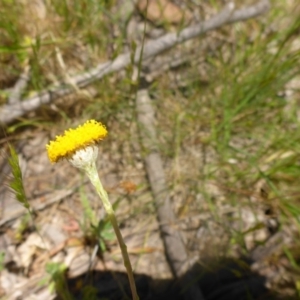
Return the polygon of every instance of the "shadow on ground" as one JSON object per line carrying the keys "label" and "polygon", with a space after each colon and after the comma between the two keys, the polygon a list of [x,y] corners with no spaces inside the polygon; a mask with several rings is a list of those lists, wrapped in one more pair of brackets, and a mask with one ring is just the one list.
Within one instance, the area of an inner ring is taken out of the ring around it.
{"label": "shadow on ground", "polygon": [[[203,269],[200,265],[195,265],[189,272],[189,278],[193,278],[195,283],[199,285],[206,300],[235,300],[266,299],[278,299],[265,287],[266,279],[258,274],[251,272],[250,267],[251,262],[244,260],[225,260],[212,267],[212,270]],[[130,292],[126,274],[119,272],[97,272],[93,272],[68,280],[69,291],[76,300],[83,299],[84,292],[86,296],[85,299],[106,299],[113,300],[130,299]],[[145,275],[135,275],[136,283],[139,296],[141,300],[184,300],[184,288],[181,287],[180,280],[157,280]]]}

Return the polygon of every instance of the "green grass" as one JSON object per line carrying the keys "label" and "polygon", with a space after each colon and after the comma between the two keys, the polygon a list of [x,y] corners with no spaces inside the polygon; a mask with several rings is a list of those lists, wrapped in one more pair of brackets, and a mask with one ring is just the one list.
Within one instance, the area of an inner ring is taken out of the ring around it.
{"label": "green grass", "polygon": [[[273,1],[271,11],[263,18],[227,26],[217,33],[223,42],[216,50],[204,52],[204,62],[199,66],[189,64],[176,71],[181,77],[177,86],[168,74],[163,75],[155,81],[149,89],[156,111],[159,148],[164,159],[170,188],[175,195],[180,190],[182,217],[209,212],[214,221],[226,234],[227,243],[224,248],[227,255],[234,255],[237,247],[245,254],[248,250],[246,238],[261,228],[260,220],[247,229],[241,213],[247,209],[256,214],[270,207],[280,222],[280,228],[287,226],[299,228],[300,217],[299,184],[300,172],[299,155],[300,151],[299,106],[300,45],[297,41],[300,28],[300,16],[299,7],[289,8],[284,4]],[[32,77],[24,96],[53,84],[66,74],[59,66],[55,54],[55,47],[59,48],[69,75],[82,72],[102,61],[116,56],[122,52],[126,36],[121,16],[110,11],[116,1],[53,1],[48,2],[46,9],[51,22],[47,26],[47,20],[41,22],[48,30],[28,39],[29,29],[21,26],[28,16],[10,1],[4,1],[1,16],[7,15],[0,32],[3,43],[0,47],[0,86],[5,88],[16,80],[25,63],[31,65]],[[98,93],[94,99],[73,98],[78,108],[74,114],[68,105],[58,102],[58,110],[70,120],[93,118],[100,120],[109,126],[110,136],[108,144],[102,146],[107,152],[113,143],[118,145],[113,149],[122,149],[123,143],[138,143],[133,89],[130,83],[131,69],[127,68],[125,78],[117,74],[106,77],[92,85]],[[268,195],[256,203],[253,197],[259,197],[258,188],[262,182],[268,190]],[[298,265],[299,255],[286,249],[279,257],[287,255],[294,265]],[[46,108],[45,121],[51,120],[54,112]],[[193,47],[197,49],[206,35],[193,41]],[[129,164],[134,165],[136,157],[132,154],[126,157]],[[111,35],[112,27],[118,28],[117,38]],[[295,89],[289,86],[292,79],[297,83]],[[138,209],[142,213],[153,211],[148,209]],[[299,283],[295,277],[295,287]],[[211,38],[212,43],[219,40]],[[253,244],[262,242],[258,240]]]}

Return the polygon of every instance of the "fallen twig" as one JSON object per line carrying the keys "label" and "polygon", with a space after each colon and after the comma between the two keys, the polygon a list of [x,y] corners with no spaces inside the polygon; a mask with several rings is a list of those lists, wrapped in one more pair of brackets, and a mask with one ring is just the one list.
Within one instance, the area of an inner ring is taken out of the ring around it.
{"label": "fallen twig", "polygon": [[26,66],[23,72],[20,76],[15,85],[10,93],[8,100],[9,105],[15,105],[15,104],[20,102],[22,94],[26,88],[30,78],[30,67],[28,66]]}
{"label": "fallen twig", "polygon": [[[169,49],[178,44],[193,38],[204,33],[230,23],[241,21],[255,17],[267,11],[269,7],[269,0],[263,0],[254,5],[234,11],[234,5],[231,3],[223,10],[211,18],[196,25],[185,28],[179,33],[169,33],[156,40],[146,43],[143,50],[143,59],[155,56]],[[35,110],[44,104],[47,104],[60,97],[74,92],[73,88],[63,83],[59,85],[40,92],[36,95],[14,104],[7,104],[2,107],[0,113],[0,122],[3,124],[8,124],[28,112]],[[106,75],[123,69],[131,63],[131,53],[126,53],[119,56],[114,60],[103,63],[85,73],[72,77],[72,81],[77,87],[82,88],[100,79]],[[136,51],[134,58],[134,63],[138,62],[142,48],[140,45]]]}
{"label": "fallen twig", "polygon": [[[43,198],[43,201],[41,201],[40,197],[36,199],[30,201],[30,204],[33,211],[37,211],[42,210],[51,205],[60,201],[73,194],[75,190],[68,189],[70,190],[62,190],[56,191],[48,195]],[[27,213],[27,211],[24,207],[20,205],[19,208],[14,211],[13,214],[6,216],[0,220],[0,227],[11,221],[12,221],[18,218]]]}
{"label": "fallen twig", "polygon": [[[173,210],[166,182],[162,161],[156,145],[157,140],[156,135],[154,111],[151,105],[151,101],[148,94],[147,89],[141,89],[137,91],[136,104],[137,113],[140,129],[140,134],[143,148],[144,148],[147,154],[145,157],[145,163],[148,177],[156,206],[157,216],[160,228],[160,232],[164,243],[166,253],[173,275],[177,278],[181,278],[190,266],[189,262],[189,258],[179,231],[176,224],[176,219]],[[196,300],[200,300],[204,298],[198,286],[194,284],[192,278],[184,277],[186,281],[182,282],[183,286],[186,290],[185,294],[185,299]]]}

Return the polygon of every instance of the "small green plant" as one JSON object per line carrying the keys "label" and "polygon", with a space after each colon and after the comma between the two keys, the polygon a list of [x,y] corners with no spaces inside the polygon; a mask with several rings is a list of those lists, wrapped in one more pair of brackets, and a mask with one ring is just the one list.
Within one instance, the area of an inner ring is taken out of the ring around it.
{"label": "small green plant", "polygon": [[20,166],[18,156],[13,146],[9,144],[10,155],[8,159],[8,161],[12,171],[12,180],[10,184],[10,186],[14,192],[19,203],[22,204],[31,214],[30,206],[25,193],[23,182],[21,167]]}
{"label": "small green plant", "polygon": [[73,298],[70,293],[67,286],[65,274],[67,268],[64,264],[51,262],[46,265],[46,271],[49,275],[50,277],[50,281],[49,285],[50,291],[55,292],[56,292],[61,296],[63,300],[72,300]]}
{"label": "small green plant", "polygon": [[86,300],[98,300],[97,295],[97,289],[91,286],[86,286],[84,287],[83,288],[83,292],[82,290],[83,295],[83,299]]}
{"label": "small green plant", "polygon": [[21,242],[23,238],[25,232],[29,229],[30,225],[31,218],[29,213],[26,213],[21,219],[21,221],[19,225],[16,230],[15,237],[18,242]]}
{"label": "small green plant", "polygon": [[98,225],[95,229],[95,230],[98,234],[98,240],[101,251],[103,252],[107,250],[106,242],[109,241],[113,241],[115,237],[113,230],[112,224],[110,223],[108,218],[103,219],[105,220],[100,220],[99,224]]}
{"label": "small green plant", "polygon": [[[95,211],[92,207],[90,202],[86,196],[86,195],[82,186],[80,189],[80,196],[81,204],[83,208],[83,222],[81,225],[82,230],[86,239],[88,243],[92,243],[93,244],[98,243],[102,253],[107,250],[107,242],[112,241],[116,238],[113,232],[113,228],[107,216],[102,218],[98,221],[96,216]],[[115,210],[119,202],[118,200],[114,205]]]}
{"label": "small green plant", "polygon": [[107,247],[107,242],[112,241],[115,239],[115,235],[113,231],[113,228],[108,218],[104,218],[99,221],[96,225],[91,224],[87,225],[82,225],[82,229],[86,243],[93,246],[93,245],[98,244],[100,248],[101,253],[102,253],[108,250]]}
{"label": "small green plant", "polygon": [[83,231],[88,231],[89,228],[94,227],[97,225],[97,218],[95,212],[95,210],[93,210],[89,201],[84,191],[84,189],[82,186],[80,189],[80,199],[83,210],[83,221],[82,228],[83,226]]}
{"label": "small green plant", "polygon": [[0,272],[4,270],[5,266],[4,264],[5,260],[5,253],[6,252],[2,251],[0,253]]}
{"label": "small green plant", "polygon": [[28,213],[22,220],[16,234],[16,238],[21,241],[24,231],[28,229],[29,223],[29,217],[30,217],[36,230],[38,234],[41,238],[43,240],[42,236],[35,225],[34,221],[33,212],[25,193],[21,168],[19,162],[18,156],[13,146],[9,144],[10,156],[8,157],[8,161],[12,171],[12,179],[9,185],[15,194],[17,200],[20,204],[24,206]]}

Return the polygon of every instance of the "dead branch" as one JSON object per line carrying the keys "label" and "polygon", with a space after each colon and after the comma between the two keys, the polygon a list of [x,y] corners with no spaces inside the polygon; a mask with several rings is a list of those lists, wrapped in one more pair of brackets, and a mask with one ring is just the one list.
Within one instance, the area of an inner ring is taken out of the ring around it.
{"label": "dead branch", "polygon": [[[266,12],[270,8],[269,0],[262,0],[256,4],[234,11],[234,6],[232,2],[221,11],[210,19],[184,29],[179,33],[169,33],[153,41],[146,43],[143,50],[143,59],[155,56],[173,47],[178,44],[193,38],[199,35],[218,28],[226,24],[237,22],[256,17]],[[34,96],[23,100],[22,102],[2,106],[0,113],[0,123],[7,124],[20,117],[26,113],[37,109],[42,105],[47,104],[56,99],[74,92],[74,88],[69,86],[62,82],[59,86],[52,87],[40,92]],[[82,88],[100,79],[106,75],[123,69],[131,63],[131,57],[130,53],[126,53],[119,56],[114,60],[99,64],[96,68],[92,69],[85,73],[72,77],[72,81],[77,87]],[[134,58],[134,64],[139,61],[142,46],[138,46]]]}
{"label": "dead branch", "polygon": [[[70,190],[64,190],[56,191],[44,197],[45,198],[42,203],[40,198],[34,199],[30,201],[30,204],[33,211],[37,211],[42,210],[49,206],[62,200],[74,193],[74,188],[73,190],[69,189]],[[11,215],[6,215],[5,217],[0,220],[0,227],[4,225],[9,222],[21,217],[21,216],[26,214],[28,212],[27,211],[24,207],[20,205]]]}
{"label": "dead branch", "polygon": [[[147,154],[145,158],[145,162],[147,173],[149,180],[156,207],[157,216],[160,228],[160,232],[164,243],[166,253],[173,275],[177,278],[182,277],[190,266],[189,262],[189,258],[179,231],[177,227],[175,214],[174,214],[165,177],[162,160],[159,153],[156,144],[157,139],[156,135],[154,111],[151,105],[151,101],[149,97],[147,89],[141,89],[137,91],[136,104],[137,113],[140,129],[140,134],[143,147]],[[186,298],[191,300],[195,299],[200,300],[204,298],[200,290],[196,285],[192,284],[193,280],[189,278],[184,278],[187,280],[182,284],[189,287],[185,294]]]}
{"label": "dead branch", "polygon": [[28,66],[26,66],[23,72],[20,76],[12,90],[9,96],[8,101],[9,105],[13,105],[21,101],[21,98],[22,94],[26,88],[28,83],[30,79],[30,67]]}

